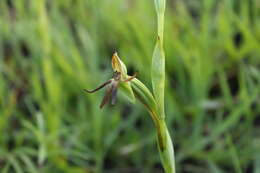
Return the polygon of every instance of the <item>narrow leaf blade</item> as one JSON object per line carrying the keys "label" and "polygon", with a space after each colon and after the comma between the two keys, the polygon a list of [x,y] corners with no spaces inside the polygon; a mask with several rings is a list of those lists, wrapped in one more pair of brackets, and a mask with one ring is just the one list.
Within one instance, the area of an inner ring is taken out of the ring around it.
{"label": "narrow leaf blade", "polygon": [[152,64],[151,73],[152,79],[152,83],[154,96],[158,106],[158,111],[161,119],[165,117],[164,108],[164,97],[165,79],[165,57],[161,42],[159,36],[153,53]]}

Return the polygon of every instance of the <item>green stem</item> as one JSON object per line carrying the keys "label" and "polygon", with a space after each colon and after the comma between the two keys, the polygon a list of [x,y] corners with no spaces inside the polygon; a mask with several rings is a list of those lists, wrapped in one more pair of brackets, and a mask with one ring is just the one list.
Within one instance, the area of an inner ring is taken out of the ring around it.
{"label": "green stem", "polygon": [[157,32],[158,37],[154,51],[152,61],[152,65],[151,72],[152,76],[153,92],[157,106],[156,113],[157,113],[156,117],[159,117],[159,122],[156,123],[157,131],[157,141],[160,155],[163,166],[166,173],[175,173],[175,165],[174,150],[171,138],[169,134],[167,126],[165,122],[164,103],[165,76],[165,57],[163,47],[164,20],[164,16],[166,4],[166,0],[154,0],[157,14]]}
{"label": "green stem", "polygon": [[158,30],[158,35],[161,41],[161,46],[163,46],[163,40],[164,36],[163,38],[164,28],[164,14],[161,14],[157,16],[158,21],[157,25],[159,26],[157,26]]}
{"label": "green stem", "polygon": [[157,142],[162,164],[166,173],[175,173],[175,166],[174,151],[171,138],[169,134],[168,129],[165,122],[165,119],[160,119],[160,117],[157,109],[156,102],[153,96],[149,90],[142,82],[137,79],[135,79],[131,81],[131,85],[134,93],[136,97],[146,108],[150,114],[153,121],[155,125],[157,133]]}

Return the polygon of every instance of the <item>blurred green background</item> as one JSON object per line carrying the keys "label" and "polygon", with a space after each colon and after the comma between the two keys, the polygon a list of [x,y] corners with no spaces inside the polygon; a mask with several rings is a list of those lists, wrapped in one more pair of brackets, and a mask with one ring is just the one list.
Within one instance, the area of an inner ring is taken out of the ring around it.
{"label": "blurred green background", "polygon": [[[0,169],[1,173],[48,173],[158,173],[163,173],[155,140],[155,130],[150,117],[140,103],[132,104],[123,96],[119,95],[117,105],[100,110],[99,107],[104,91],[88,95],[81,90],[94,88],[112,76],[111,56],[114,51],[118,51],[119,55],[127,65],[130,74],[139,71],[138,78],[151,88],[150,77],[151,57],[156,38],[156,16],[153,0],[0,0]],[[177,172],[186,173],[260,173],[260,30],[260,0],[168,0],[165,25],[165,44],[167,75],[166,90],[166,105],[167,121],[175,147]]]}

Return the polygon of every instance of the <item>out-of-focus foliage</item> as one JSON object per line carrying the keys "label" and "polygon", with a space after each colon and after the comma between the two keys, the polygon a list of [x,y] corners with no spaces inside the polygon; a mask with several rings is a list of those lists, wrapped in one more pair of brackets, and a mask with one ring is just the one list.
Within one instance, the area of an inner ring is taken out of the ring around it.
{"label": "out-of-focus foliage", "polygon": [[[99,110],[98,106],[102,98],[102,93],[87,96],[81,89],[92,88],[110,78],[112,74],[110,59],[116,49],[128,67],[130,74],[139,71],[138,77],[151,88],[150,77],[150,67],[153,48],[156,41],[156,16],[153,1],[141,0],[0,0],[0,7],[0,169],[2,173],[43,172],[59,173],[118,172],[162,172],[155,142],[155,132],[151,119],[144,109],[137,103],[133,106],[121,95],[116,106]],[[177,172],[201,173],[256,172],[260,170],[260,101],[260,4],[258,0],[167,0],[164,42],[166,61],[166,104],[167,123],[175,145]]]}

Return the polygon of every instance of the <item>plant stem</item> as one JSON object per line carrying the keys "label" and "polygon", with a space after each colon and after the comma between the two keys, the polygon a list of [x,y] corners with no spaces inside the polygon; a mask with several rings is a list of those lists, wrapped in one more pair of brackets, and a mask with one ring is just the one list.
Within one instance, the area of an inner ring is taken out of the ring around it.
{"label": "plant stem", "polygon": [[157,117],[159,117],[159,122],[155,123],[157,128],[157,142],[161,159],[164,169],[166,173],[175,173],[175,165],[174,150],[171,138],[169,134],[167,126],[165,122],[164,101],[165,78],[165,56],[163,48],[163,44],[164,22],[164,16],[166,4],[166,0],[154,0],[157,14],[157,34],[158,38],[155,47],[153,55],[151,72],[152,76],[153,92],[157,106]]}

